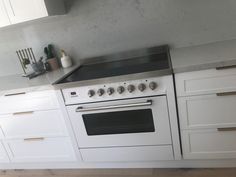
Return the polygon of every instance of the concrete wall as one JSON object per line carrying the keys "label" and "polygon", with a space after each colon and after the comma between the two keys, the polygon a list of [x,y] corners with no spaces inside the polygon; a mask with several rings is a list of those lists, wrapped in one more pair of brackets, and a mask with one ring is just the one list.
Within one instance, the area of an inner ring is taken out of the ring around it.
{"label": "concrete wall", "polygon": [[20,24],[0,29],[0,76],[21,73],[21,69],[15,53],[16,50],[27,47],[33,47],[38,58],[43,55],[43,47],[49,43],[53,43],[59,48],[65,49],[75,60],[132,49],[164,44],[169,44],[174,48],[183,47],[236,38],[236,1],[234,0],[171,0],[65,0],[68,11],[68,14],[64,16],[52,17],[37,21]]}

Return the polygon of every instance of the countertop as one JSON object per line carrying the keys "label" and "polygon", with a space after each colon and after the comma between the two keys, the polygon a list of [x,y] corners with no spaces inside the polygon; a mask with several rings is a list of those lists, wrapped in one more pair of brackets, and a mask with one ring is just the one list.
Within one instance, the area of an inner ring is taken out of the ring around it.
{"label": "countertop", "polygon": [[52,85],[56,82],[57,82],[67,76],[72,72],[79,67],[79,65],[75,65],[73,66],[65,69],[61,68],[57,70],[49,72],[37,77],[30,79],[23,77],[19,74],[20,75],[12,75],[4,76],[0,77],[0,91],[5,91],[22,89],[29,88],[37,87],[46,88],[53,88]]}
{"label": "countertop", "polygon": [[173,69],[174,73],[186,72],[202,70],[208,69],[212,69],[218,67],[220,67],[236,65],[236,40],[232,40],[228,41],[218,42],[198,46],[175,49],[171,50],[171,56]]}
{"label": "countertop", "polygon": [[[236,40],[229,41],[219,42],[197,46],[183,48],[171,50],[171,57],[173,69],[174,74],[175,73],[188,72],[208,69],[212,69],[218,67],[220,67],[236,65]],[[52,72],[49,72],[45,74],[32,79],[25,78],[20,75],[13,75],[0,77],[0,91],[9,91],[35,87],[37,89],[48,87],[53,88],[58,88],[51,86],[55,83],[63,79],[80,66],[75,64],[74,66],[66,69],[62,69],[62,68]],[[88,84],[87,80],[85,84]],[[154,77],[154,75],[151,76]]]}

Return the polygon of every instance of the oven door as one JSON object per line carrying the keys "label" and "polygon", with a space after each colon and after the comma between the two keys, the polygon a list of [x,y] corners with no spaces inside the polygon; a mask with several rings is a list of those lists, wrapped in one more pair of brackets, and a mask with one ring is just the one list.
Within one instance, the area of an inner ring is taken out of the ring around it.
{"label": "oven door", "polygon": [[67,106],[68,111],[77,139],[80,148],[101,147],[133,146],[158,145],[168,145],[172,144],[171,137],[167,103],[166,96],[158,96],[154,97],[114,101],[99,103],[95,103]]}

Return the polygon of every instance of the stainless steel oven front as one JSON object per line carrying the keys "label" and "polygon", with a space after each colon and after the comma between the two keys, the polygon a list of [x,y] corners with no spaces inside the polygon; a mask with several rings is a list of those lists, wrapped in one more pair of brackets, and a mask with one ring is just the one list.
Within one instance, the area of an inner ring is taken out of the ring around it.
{"label": "stainless steel oven front", "polygon": [[171,145],[172,143],[167,100],[165,95],[161,96],[157,96],[122,100],[110,101],[95,103],[83,104],[67,106],[67,108],[76,136],[80,148],[112,147],[133,146],[160,145]]}

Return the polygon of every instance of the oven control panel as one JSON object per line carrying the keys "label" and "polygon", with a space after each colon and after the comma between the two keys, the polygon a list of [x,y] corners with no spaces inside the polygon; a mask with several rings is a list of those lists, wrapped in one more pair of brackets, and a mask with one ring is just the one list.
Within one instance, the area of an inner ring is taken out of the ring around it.
{"label": "oven control panel", "polygon": [[94,85],[78,87],[64,89],[62,90],[65,100],[66,104],[73,104],[93,102],[102,101],[115,100],[119,99],[134,98],[148,96],[158,95],[162,95],[166,94],[167,89],[168,85],[170,82],[170,77],[164,76],[163,77],[151,78],[139,80],[136,80],[121,82]]}

